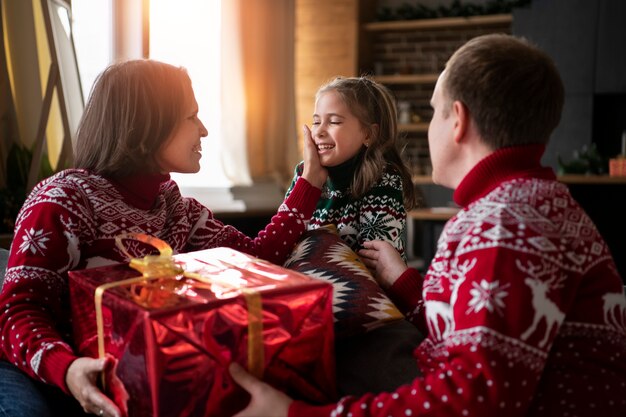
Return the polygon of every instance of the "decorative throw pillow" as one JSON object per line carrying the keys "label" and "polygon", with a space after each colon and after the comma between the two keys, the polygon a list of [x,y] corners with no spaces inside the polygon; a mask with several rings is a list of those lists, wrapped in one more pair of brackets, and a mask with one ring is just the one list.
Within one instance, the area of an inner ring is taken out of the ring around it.
{"label": "decorative throw pillow", "polygon": [[336,337],[340,338],[365,332],[390,322],[402,319],[403,315],[391,301],[355,252],[340,238],[334,225],[330,225],[316,229],[307,231],[294,249],[284,266],[313,277],[327,281],[333,284],[333,309]]}

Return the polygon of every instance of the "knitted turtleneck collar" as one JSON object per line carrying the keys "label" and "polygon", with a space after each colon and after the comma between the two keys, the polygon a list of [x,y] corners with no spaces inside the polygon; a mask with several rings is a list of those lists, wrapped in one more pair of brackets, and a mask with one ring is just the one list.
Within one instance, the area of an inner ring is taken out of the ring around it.
{"label": "knitted turtleneck collar", "polygon": [[327,167],[329,181],[332,185],[333,189],[340,190],[348,189],[352,183],[355,171],[360,164],[359,163],[365,151],[365,146],[363,149],[353,157],[338,165],[333,167]]}
{"label": "knitted turtleneck collar", "polygon": [[551,168],[542,166],[540,161],[545,149],[545,145],[541,144],[530,145],[502,148],[495,151],[477,163],[463,179],[454,192],[453,199],[460,207],[465,207],[480,198],[486,195],[504,181],[519,178],[557,179]]}
{"label": "knitted turtleneck collar", "polygon": [[108,178],[111,182],[120,193],[126,202],[142,210],[148,210],[152,208],[159,193],[161,184],[169,180],[170,174],[151,173],[149,174],[139,174],[121,178],[114,179]]}

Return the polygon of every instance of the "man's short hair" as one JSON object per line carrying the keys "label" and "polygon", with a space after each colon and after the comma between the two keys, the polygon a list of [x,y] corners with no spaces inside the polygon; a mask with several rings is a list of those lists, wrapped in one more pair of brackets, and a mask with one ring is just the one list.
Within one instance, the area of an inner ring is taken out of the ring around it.
{"label": "man's short hair", "polygon": [[552,132],[559,123],[564,100],[564,90],[562,81],[555,65],[548,55],[524,39],[502,34],[491,34],[473,38],[455,52],[446,64],[446,72],[443,89],[445,98],[451,103],[458,100],[466,106],[485,143],[493,149],[511,146],[539,143],[547,143]]}

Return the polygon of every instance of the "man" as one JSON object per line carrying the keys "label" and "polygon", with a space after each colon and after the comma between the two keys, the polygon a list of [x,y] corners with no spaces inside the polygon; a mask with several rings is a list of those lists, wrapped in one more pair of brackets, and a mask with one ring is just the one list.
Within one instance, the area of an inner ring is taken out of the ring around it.
{"label": "man", "polygon": [[525,41],[508,35],[487,35],[470,40],[450,58],[436,85],[431,102],[434,112],[428,134],[434,182],[455,189],[454,198],[462,210],[446,224],[439,241],[437,252],[424,279],[414,270],[406,267],[395,250],[382,242],[368,242],[360,255],[410,321],[429,333],[414,353],[423,375],[393,392],[342,398],[336,405],[312,406],[286,397],[234,365],[230,370],[235,380],[253,395],[250,403],[238,416],[491,416],[626,416],[626,302],[621,281],[610,253],[593,224],[549,168],[541,167],[540,160],[550,135],[559,122],[563,101],[563,87],[559,74],[548,56]]}

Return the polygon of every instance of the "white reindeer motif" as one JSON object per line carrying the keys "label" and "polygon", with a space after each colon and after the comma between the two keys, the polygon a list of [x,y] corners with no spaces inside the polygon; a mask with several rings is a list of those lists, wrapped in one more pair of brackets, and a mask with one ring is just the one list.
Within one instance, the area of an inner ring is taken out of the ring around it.
{"label": "white reindeer motif", "polygon": [[603,306],[605,322],[609,325],[617,328],[618,329],[624,329],[626,326],[626,299],[623,293],[608,293],[603,296],[604,305]]}
{"label": "white reindeer motif", "polygon": [[[546,328],[544,338],[537,344],[541,348],[545,346],[552,332],[553,327],[563,320],[565,315],[558,307],[555,303],[548,298],[547,294],[550,290],[560,288],[565,277],[564,273],[559,276],[555,273],[559,270],[558,266],[550,266],[544,262],[542,265],[533,265],[530,261],[526,267],[517,259],[516,264],[517,268],[529,275],[524,281],[530,288],[532,292],[532,304],[534,308],[535,314],[532,324],[521,336],[522,340],[526,340],[535,332],[540,321],[545,318],[546,324]],[[548,276],[551,277],[544,281],[541,277]]]}
{"label": "white reindeer motif", "polygon": [[[477,264],[475,258],[470,261],[466,260],[463,264],[459,265],[457,260],[451,262],[450,275],[449,281],[451,286],[450,304],[442,301],[429,300],[425,301],[425,313],[429,328],[434,334],[436,340],[442,340],[448,336],[450,332],[454,331],[455,326],[452,307],[457,300],[459,287],[466,278],[466,274]],[[443,331],[440,327],[440,318],[443,324]],[[455,275],[457,278],[453,278]]]}
{"label": "white reindeer motif", "polygon": [[[454,321],[452,315],[452,310],[450,304],[440,301],[425,301],[425,312],[428,323],[428,327],[433,333],[435,340],[443,340],[454,327]],[[443,321],[443,331],[440,330],[440,317]]]}
{"label": "white reindeer motif", "polygon": [[60,218],[61,223],[65,226],[66,230],[63,231],[68,243],[67,248],[68,259],[68,263],[58,271],[66,271],[72,269],[76,267],[80,261],[79,238],[71,230],[75,229],[76,224],[73,223],[71,219],[68,218],[67,222]]}

